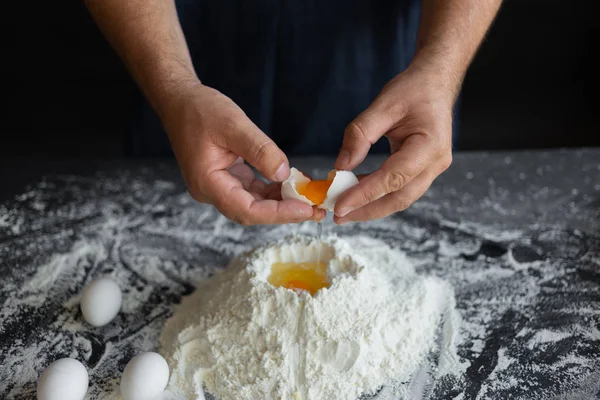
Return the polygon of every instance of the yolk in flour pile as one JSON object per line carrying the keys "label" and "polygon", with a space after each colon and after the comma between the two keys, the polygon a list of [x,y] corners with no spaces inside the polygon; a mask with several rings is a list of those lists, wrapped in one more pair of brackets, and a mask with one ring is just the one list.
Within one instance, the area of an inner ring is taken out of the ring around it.
{"label": "yolk in flour pile", "polygon": [[314,296],[320,289],[328,287],[330,285],[326,271],[326,263],[320,262],[310,262],[294,263],[290,262],[288,263],[274,263],[271,268],[271,273],[268,279],[269,283],[276,287],[282,287],[293,290],[305,290]]}
{"label": "yolk in flour pile", "polygon": [[297,188],[298,194],[299,194],[307,198],[314,203],[318,205],[322,204],[327,196],[327,192],[333,181],[327,180],[313,180],[304,185],[298,185]]}

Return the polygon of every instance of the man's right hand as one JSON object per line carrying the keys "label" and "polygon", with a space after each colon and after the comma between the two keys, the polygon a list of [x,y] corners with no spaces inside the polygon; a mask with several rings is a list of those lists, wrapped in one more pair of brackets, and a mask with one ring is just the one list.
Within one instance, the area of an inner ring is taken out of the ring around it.
{"label": "man's right hand", "polygon": [[299,201],[281,200],[280,187],[276,184],[269,185],[255,178],[252,169],[243,163],[243,159],[253,166],[267,178],[275,182],[280,182],[289,176],[289,165],[285,154],[255,125],[233,101],[217,91],[202,85],[196,75],[180,24],[174,0],[85,0],[87,7],[105,35],[122,59],[159,116],[167,132],[190,193],[197,201],[214,204],[226,217],[245,225],[260,224],[277,224],[322,219],[325,213]]}
{"label": "man's right hand", "polygon": [[[281,200],[279,182],[288,178],[290,171],[287,157],[270,138],[259,129],[230,98],[196,81],[180,85],[161,112],[161,117],[190,194],[199,202],[213,204],[223,215],[243,225],[266,224],[278,224],[311,220],[321,220],[325,216],[323,211],[296,200]],[[266,178],[275,182],[269,185],[255,177],[254,173],[244,160],[254,167]]]}

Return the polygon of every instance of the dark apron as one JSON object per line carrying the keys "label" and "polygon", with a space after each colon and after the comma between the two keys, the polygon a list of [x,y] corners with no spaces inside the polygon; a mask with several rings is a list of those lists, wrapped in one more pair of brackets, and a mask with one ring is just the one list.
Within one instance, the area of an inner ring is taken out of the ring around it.
{"label": "dark apron", "polygon": [[[345,126],[370,104],[386,82],[407,67],[414,53],[419,19],[420,0],[179,0],[176,5],[197,73],[203,83],[220,91],[233,99],[258,126],[266,133],[289,155],[336,155],[341,145]],[[145,102],[134,131],[131,149],[134,155],[157,156],[171,154],[168,140],[152,110]],[[383,138],[374,147],[372,152],[389,152],[387,140]]]}

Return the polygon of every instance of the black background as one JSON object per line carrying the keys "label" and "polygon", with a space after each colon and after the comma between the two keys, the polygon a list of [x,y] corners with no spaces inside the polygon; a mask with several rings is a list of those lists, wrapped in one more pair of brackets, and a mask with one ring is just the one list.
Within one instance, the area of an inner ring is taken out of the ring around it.
{"label": "black background", "polygon": [[[600,48],[600,27],[594,1],[522,0],[505,0],[503,7],[468,73],[463,90],[462,127],[458,150],[481,150],[600,146],[600,120],[598,116],[600,81],[597,53]],[[3,29],[2,91],[3,95],[0,156],[115,157],[124,155],[130,118],[138,99],[139,93],[120,61],[100,33],[81,2],[73,0],[54,2],[15,2],[2,13]]]}

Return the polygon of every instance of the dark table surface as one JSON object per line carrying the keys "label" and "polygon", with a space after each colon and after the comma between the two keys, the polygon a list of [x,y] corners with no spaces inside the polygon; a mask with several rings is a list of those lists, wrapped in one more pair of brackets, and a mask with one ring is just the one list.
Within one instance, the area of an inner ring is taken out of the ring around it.
{"label": "dark table surface", "polygon": [[[198,280],[205,279],[241,251],[292,233],[315,234],[315,224],[241,227],[220,216],[213,208],[191,201],[173,161],[92,160],[4,162],[0,200],[0,398],[34,399],[37,374],[55,358],[68,356],[80,359],[90,372],[90,399],[110,398],[125,363],[139,351],[156,349],[161,327],[182,295],[190,293]],[[341,236],[362,234],[376,238],[405,251],[420,273],[437,275],[451,282],[456,291],[457,305],[462,321],[458,352],[465,367],[457,375],[433,380],[424,390],[424,397],[435,399],[600,399],[600,149],[456,154],[453,166],[437,180],[425,196],[406,211],[380,221],[338,227],[328,221],[323,230]],[[84,323],[78,305],[80,291],[92,279],[110,274],[124,289],[124,309],[111,324],[95,330]],[[327,159],[299,159],[292,164],[321,177],[334,163]],[[364,164],[363,171],[375,169],[382,159],[373,158]]]}

